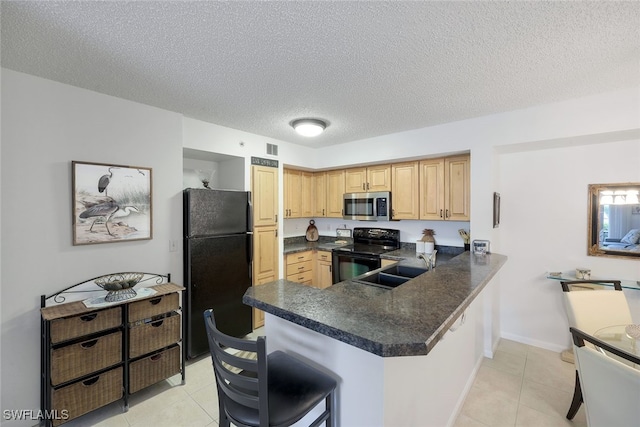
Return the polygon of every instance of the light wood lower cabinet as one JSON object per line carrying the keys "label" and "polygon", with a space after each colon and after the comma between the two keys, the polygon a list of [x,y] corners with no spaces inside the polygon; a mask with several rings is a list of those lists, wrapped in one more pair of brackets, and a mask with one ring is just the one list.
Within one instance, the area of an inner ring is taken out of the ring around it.
{"label": "light wood lower cabinet", "polygon": [[[279,276],[279,267],[278,263],[279,257],[277,231],[277,225],[272,226],[255,227],[253,231],[253,286],[257,286],[277,280]],[[254,329],[264,325],[264,313],[260,310],[253,308],[253,325]]]}
{"label": "light wood lower cabinet", "polygon": [[316,252],[315,276],[314,285],[316,287],[322,289],[332,286],[333,282],[332,271],[332,253],[329,251],[320,251]]}
{"label": "light wood lower cabinet", "polygon": [[308,285],[312,285],[313,281],[313,251],[308,251],[289,254],[285,257],[286,276],[287,280]]}

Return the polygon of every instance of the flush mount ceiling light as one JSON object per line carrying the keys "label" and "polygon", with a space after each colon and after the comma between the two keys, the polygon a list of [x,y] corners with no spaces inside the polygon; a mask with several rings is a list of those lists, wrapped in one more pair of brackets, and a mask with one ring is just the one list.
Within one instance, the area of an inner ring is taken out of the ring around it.
{"label": "flush mount ceiling light", "polygon": [[326,126],[326,122],[316,119],[310,119],[298,119],[293,121],[291,125],[297,133],[303,136],[310,137],[314,137],[319,135],[325,130]]}

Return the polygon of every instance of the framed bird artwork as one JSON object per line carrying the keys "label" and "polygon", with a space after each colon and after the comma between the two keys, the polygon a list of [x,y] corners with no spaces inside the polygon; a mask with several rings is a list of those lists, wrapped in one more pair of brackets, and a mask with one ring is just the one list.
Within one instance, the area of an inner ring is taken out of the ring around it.
{"label": "framed bird artwork", "polygon": [[80,245],[140,240],[152,239],[152,169],[147,167],[131,166],[72,161],[72,175],[73,245]]}

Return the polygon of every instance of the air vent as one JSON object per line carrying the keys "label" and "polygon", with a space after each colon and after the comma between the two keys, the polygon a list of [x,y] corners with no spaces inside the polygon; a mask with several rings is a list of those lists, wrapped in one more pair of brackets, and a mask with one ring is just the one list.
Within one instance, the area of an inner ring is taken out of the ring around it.
{"label": "air vent", "polygon": [[277,156],[278,154],[278,146],[274,144],[267,143],[267,154]]}

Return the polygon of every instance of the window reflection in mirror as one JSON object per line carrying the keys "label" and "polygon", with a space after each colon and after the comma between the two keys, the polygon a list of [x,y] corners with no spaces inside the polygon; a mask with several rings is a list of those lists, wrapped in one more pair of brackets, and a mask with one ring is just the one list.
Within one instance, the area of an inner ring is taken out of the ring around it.
{"label": "window reflection in mirror", "polygon": [[589,247],[588,254],[596,256],[626,257],[640,259],[640,183],[621,183],[617,184],[589,184]]}

